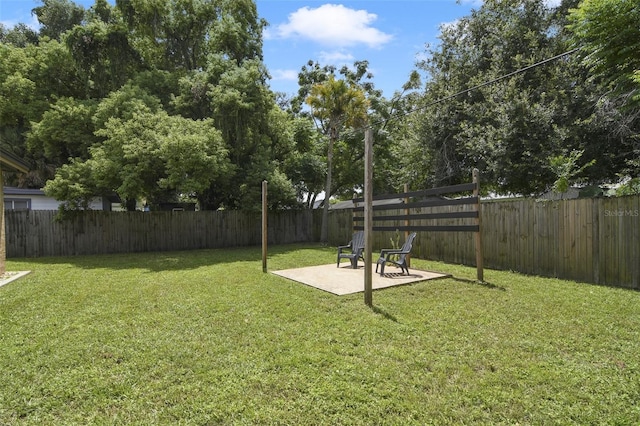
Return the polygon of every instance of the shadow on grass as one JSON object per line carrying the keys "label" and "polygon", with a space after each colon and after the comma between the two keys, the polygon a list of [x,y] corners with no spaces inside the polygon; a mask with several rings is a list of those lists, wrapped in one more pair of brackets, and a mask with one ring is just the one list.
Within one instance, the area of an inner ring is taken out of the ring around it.
{"label": "shadow on grass", "polygon": [[[229,264],[229,268],[244,268],[237,263],[254,262],[261,268],[262,255],[261,246],[251,246],[220,249],[201,249],[182,251],[168,251],[85,255],[58,257],[28,258],[9,259],[13,261],[28,263],[36,270],[38,265],[71,265],[84,269],[110,269],[114,270],[135,269],[143,269],[154,272],[190,270],[214,265]],[[268,259],[270,260],[281,257],[294,257],[303,255],[306,250],[334,250],[330,247],[323,247],[319,245],[301,244],[289,244],[287,245],[270,246],[268,250]]]}
{"label": "shadow on grass", "polygon": [[390,320],[394,322],[398,323],[398,319],[393,315],[381,308],[376,306],[372,306],[372,311],[376,314],[380,315],[386,319]]}
{"label": "shadow on grass", "polygon": [[451,276],[450,278],[455,281],[467,283],[476,285],[491,289],[501,290],[502,291],[506,291],[506,288],[501,286],[496,285],[485,281],[481,281],[464,278],[454,277],[456,276]]}

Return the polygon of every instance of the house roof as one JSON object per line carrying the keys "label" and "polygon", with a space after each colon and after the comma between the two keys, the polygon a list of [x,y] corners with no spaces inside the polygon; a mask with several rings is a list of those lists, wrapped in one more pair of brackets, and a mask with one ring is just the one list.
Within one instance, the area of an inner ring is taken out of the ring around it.
{"label": "house roof", "polygon": [[41,195],[41,196],[45,195],[44,191],[40,189],[31,189],[23,188],[9,187],[5,187],[4,186],[3,191],[5,195]]}
{"label": "house roof", "polygon": [[0,149],[0,168],[6,171],[16,171],[25,173],[29,171],[29,165],[25,162],[19,157],[1,148]]}

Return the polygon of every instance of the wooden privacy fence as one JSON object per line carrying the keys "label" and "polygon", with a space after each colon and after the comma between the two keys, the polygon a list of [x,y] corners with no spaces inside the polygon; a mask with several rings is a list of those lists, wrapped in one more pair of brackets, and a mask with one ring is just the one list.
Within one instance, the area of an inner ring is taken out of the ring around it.
{"label": "wooden privacy fence", "polygon": [[[593,283],[640,289],[640,195],[630,197],[544,201],[529,199],[501,201],[483,201],[480,216],[484,267],[503,270],[511,270],[528,274],[562,278]],[[467,265],[476,265],[475,241],[472,233],[442,231],[438,232],[420,231],[413,252],[415,257]],[[343,243],[350,238],[353,215],[352,210],[331,212],[330,242],[335,245]],[[374,233],[374,247],[389,247],[390,241],[398,238],[396,231],[388,230]],[[438,212],[455,211],[453,206],[441,207],[422,207],[414,212],[424,214]],[[445,225],[460,225],[460,219],[451,218],[443,220]],[[418,223],[423,226],[435,225],[434,219],[423,219]],[[389,228],[402,229],[404,221],[398,220]],[[455,210],[471,211],[473,206],[455,206]],[[403,215],[405,210],[396,210],[394,214]]]}
{"label": "wooden privacy fence", "polygon": [[[481,207],[483,258],[485,268],[512,270],[531,274],[640,289],[640,196],[552,201],[537,201],[529,199],[502,201],[482,201]],[[90,211],[66,221],[55,222],[56,211],[36,211],[22,212],[6,211],[7,258],[53,256],[230,247],[260,244],[261,228],[260,214],[234,211],[210,212],[108,212]],[[473,233],[420,231],[413,250],[414,257],[475,266],[475,247]],[[320,234],[321,212],[304,210],[270,213],[268,220],[269,244],[318,242]],[[351,238],[354,211],[348,210],[332,211],[329,217],[329,243],[333,246],[343,244]],[[398,238],[394,230],[374,232],[373,246],[377,249],[390,247],[390,240]],[[416,208],[415,212],[426,213],[459,210],[472,210],[472,205]],[[460,225],[460,218],[437,219],[445,225]],[[426,226],[434,224],[434,219],[419,220],[418,225]],[[389,225],[404,225],[403,219]],[[402,215],[406,211],[402,209],[395,213]]]}
{"label": "wooden privacy fence", "polygon": [[640,289],[640,196],[629,197],[537,202],[533,200],[524,200],[483,204],[485,263],[488,267],[514,270],[529,274],[566,278],[593,283],[621,286]]}
{"label": "wooden privacy fence", "polygon": [[[9,258],[140,252],[220,248],[259,245],[261,240],[261,217],[259,213],[237,211],[123,212],[86,211],[61,221],[54,220],[58,211],[8,211],[6,215],[7,229],[7,254]],[[319,237],[319,220],[314,218],[320,212],[306,210],[269,213],[269,243],[282,244],[316,241]]]}

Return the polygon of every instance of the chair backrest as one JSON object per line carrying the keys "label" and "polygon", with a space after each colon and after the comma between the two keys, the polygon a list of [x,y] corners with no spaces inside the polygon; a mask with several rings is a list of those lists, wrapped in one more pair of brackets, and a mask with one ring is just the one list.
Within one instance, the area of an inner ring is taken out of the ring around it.
{"label": "chair backrest", "polygon": [[407,238],[401,249],[403,253],[399,255],[398,261],[403,262],[405,258],[407,253],[411,252],[413,242],[416,236],[416,232],[412,232]]}
{"label": "chair backrest", "polygon": [[358,231],[353,234],[352,241],[352,250],[361,249],[363,249],[365,244],[364,239],[364,231]]}

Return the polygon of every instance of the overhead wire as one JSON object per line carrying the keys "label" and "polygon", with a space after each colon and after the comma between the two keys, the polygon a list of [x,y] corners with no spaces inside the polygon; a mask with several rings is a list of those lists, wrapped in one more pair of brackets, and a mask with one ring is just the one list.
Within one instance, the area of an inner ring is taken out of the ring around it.
{"label": "overhead wire", "polygon": [[519,69],[509,73],[466,89],[460,91],[453,94],[430,102],[421,106],[405,112],[394,114],[387,118],[378,120],[373,123],[369,124],[363,128],[370,128],[375,125],[379,125],[383,123],[409,115],[437,104],[443,102],[453,99],[459,96],[495,83],[530,70],[574,53],[581,49],[578,47],[543,60],[528,66]]}

